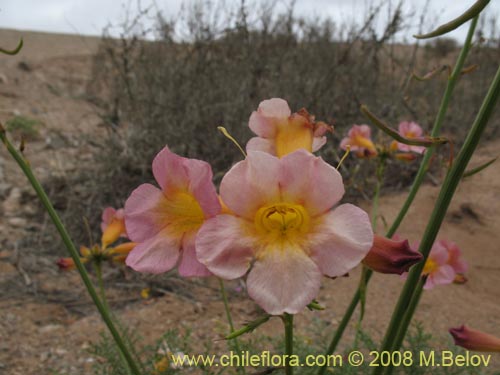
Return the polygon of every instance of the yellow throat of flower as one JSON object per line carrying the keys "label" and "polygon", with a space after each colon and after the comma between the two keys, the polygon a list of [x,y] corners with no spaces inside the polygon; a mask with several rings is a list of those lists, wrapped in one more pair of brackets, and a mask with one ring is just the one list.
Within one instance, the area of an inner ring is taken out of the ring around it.
{"label": "yellow throat of flower", "polygon": [[439,266],[435,261],[431,259],[427,259],[424,268],[422,272],[423,275],[427,275],[431,274],[436,271],[439,267]]}
{"label": "yellow throat of flower", "polygon": [[177,191],[167,195],[162,204],[161,211],[165,225],[169,227],[176,234],[181,235],[187,232],[196,231],[203,223],[205,219],[203,211],[195,197],[190,193],[186,191]]}
{"label": "yellow throat of flower", "polygon": [[290,153],[299,149],[304,149],[312,153],[313,135],[313,128],[306,118],[299,116],[295,116],[279,123],[277,127],[277,132],[275,140],[275,145],[276,155],[280,158]]}
{"label": "yellow throat of flower", "polygon": [[294,242],[302,235],[307,232],[310,226],[310,216],[302,205],[287,203],[276,203],[259,208],[255,216],[255,225],[264,242],[269,245],[275,243],[282,243],[283,241]]}

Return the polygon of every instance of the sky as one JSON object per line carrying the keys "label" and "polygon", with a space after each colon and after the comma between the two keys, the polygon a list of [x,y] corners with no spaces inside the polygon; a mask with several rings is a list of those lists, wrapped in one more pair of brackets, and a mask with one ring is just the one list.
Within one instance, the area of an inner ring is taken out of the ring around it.
{"label": "sky", "polygon": [[[138,0],[0,0],[0,28],[66,33],[88,35],[101,35],[103,28],[110,24],[118,25],[125,20],[127,5],[134,12],[137,8]],[[370,0],[296,0],[295,14],[322,18],[329,17],[339,24],[351,21],[361,22]],[[475,0],[430,0],[430,8],[427,15],[429,30],[461,14],[473,4]],[[161,11],[168,18],[177,17],[182,5],[193,1],[171,0],[140,0],[141,6],[145,8],[150,6]],[[427,0],[404,0],[404,7],[407,12],[415,11],[418,15]],[[416,32],[420,17],[416,16],[408,20],[410,28],[399,39],[411,39],[411,35]],[[488,6],[488,15],[500,15],[500,0],[492,0]],[[463,26],[448,36],[458,39],[463,41],[468,28]],[[241,0],[225,0],[227,6],[236,6]],[[120,27],[110,28],[111,35],[119,35]],[[278,7],[283,7],[290,1],[276,0]]]}

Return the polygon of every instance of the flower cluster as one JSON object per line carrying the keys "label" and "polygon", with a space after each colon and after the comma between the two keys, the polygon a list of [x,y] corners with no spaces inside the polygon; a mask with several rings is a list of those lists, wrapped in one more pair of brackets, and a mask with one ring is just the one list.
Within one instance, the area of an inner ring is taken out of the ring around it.
{"label": "flower cluster", "polygon": [[[318,295],[322,276],[333,278],[344,275],[361,263],[379,272],[401,274],[423,257],[410,248],[407,241],[394,241],[374,235],[368,215],[361,209],[351,204],[339,204],[345,192],[341,174],[321,158],[312,154],[326,143],[325,133],[333,130],[332,126],[317,121],[304,108],[293,114],[284,99],[264,100],[249,118],[249,127],[257,135],[246,144],[247,156],[235,165],[222,178],[218,193],[212,182],[212,172],[209,164],[203,161],[181,157],[166,147],[154,158],[152,169],[157,185],[143,184],[133,191],[125,205],[125,222],[128,237],[137,244],[126,259],[127,265],[140,272],[163,273],[177,267],[181,276],[216,276],[227,280],[246,278],[247,293],[268,313],[274,315],[298,313]],[[368,137],[356,136],[357,129],[349,133],[358,143],[357,150],[364,154],[377,151],[370,141]]]}
{"label": "flower cluster", "polygon": [[[79,250],[81,256],[79,260],[83,263],[94,261],[100,262],[108,260],[117,263],[124,263],[126,258],[131,250],[135,247],[136,243],[128,241],[123,242],[114,246],[110,246],[119,240],[120,237],[128,239],[124,219],[124,210],[120,209],[116,210],[111,207],[107,207],[102,214],[101,230],[102,230],[101,244],[96,244],[90,247],[81,246]],[[72,258],[61,258],[56,262],[60,269],[65,270],[71,270],[75,268],[75,263]]]}
{"label": "flower cluster", "polygon": [[[424,153],[426,147],[420,146],[407,145],[396,141],[392,141],[389,146],[382,144],[375,144],[372,139],[371,134],[371,128],[367,125],[353,125],[349,131],[347,137],[343,138],[340,145],[341,149],[345,150],[349,150],[355,153],[358,158],[372,158],[380,155],[391,156],[400,160],[411,161],[415,159],[417,155]],[[401,136],[407,139],[423,139],[423,130],[416,122],[408,122],[402,121],[398,127],[398,131]]]}

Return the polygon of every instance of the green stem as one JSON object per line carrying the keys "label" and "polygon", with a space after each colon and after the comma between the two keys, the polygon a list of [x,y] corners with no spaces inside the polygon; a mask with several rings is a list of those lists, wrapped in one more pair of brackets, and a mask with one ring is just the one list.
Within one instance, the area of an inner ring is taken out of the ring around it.
{"label": "green stem", "polygon": [[7,138],[4,129],[0,126],[0,138],[9,152],[22,170],[28,179],[53,222],[57,229],[65,246],[74,262],[77,269],[88,292],[106,325],[114,339],[119,349],[123,354],[131,371],[135,375],[139,375],[140,372],[138,367],[122,339],[112,320],[110,313],[99,298],[86,270],[80,260],[79,254],[66,229],[56,212],[43,188],[34,175],[28,163],[21,154],[11,143]]}
{"label": "green stem", "polygon": [[385,168],[385,156],[379,159],[376,171],[377,182],[375,187],[372,205],[372,210],[371,219],[372,223],[373,231],[376,232],[377,221],[379,205],[379,199],[381,190],[383,183],[384,174]]}
{"label": "green stem", "polygon": [[[114,321],[116,325],[121,328],[119,322],[115,316],[111,312],[106,296],[103,277],[102,272],[102,260],[96,258],[93,263],[97,278],[100,296],[102,302],[105,307],[111,313],[111,317],[115,320]],[[130,375],[131,373],[125,357],[122,352],[123,351],[118,350],[118,353],[126,371]],[[138,359],[137,354],[132,346],[132,354]],[[144,368],[141,367],[141,369],[144,373]],[[90,232],[90,226],[89,228],[89,234]]]}
{"label": "green stem", "polygon": [[[452,93],[463,68],[465,61],[471,46],[472,39],[477,23],[477,17],[472,21],[463,47],[458,58],[453,71],[449,78],[431,133],[432,138],[438,136],[448,108]],[[428,170],[430,161],[436,150],[436,146],[432,146],[426,149],[424,156],[407,197],[393,223],[387,232],[385,237],[391,238],[396,232],[407,213],[414,200]],[[360,299],[360,292],[359,288],[355,293],[329,346],[326,355],[331,355],[335,350],[351,318]],[[366,277],[366,282],[368,283],[374,271],[368,270]],[[323,375],[327,369],[325,365],[318,370],[318,375]]]}
{"label": "green stem", "polygon": [[[400,328],[396,337],[393,345],[394,351],[397,351],[401,346],[405,337],[406,331],[412,319],[413,315],[420,300],[423,290],[423,286],[425,285],[426,279],[425,277],[421,277],[418,283],[413,296],[408,307],[406,312],[401,322]],[[394,367],[390,365],[386,369],[386,375],[390,375],[393,371]]]}
{"label": "green stem", "polygon": [[293,315],[285,313],[282,318],[284,324],[285,332],[285,375],[293,375],[293,368],[290,364],[290,360],[293,353]]}
{"label": "green stem", "polygon": [[109,307],[106,296],[105,291],[102,273],[102,265],[100,260],[96,260],[93,262],[94,266],[98,283],[99,290],[101,299],[105,307],[109,310]]}
{"label": "green stem", "polygon": [[[406,334],[406,328],[400,327],[401,319],[408,310],[408,308],[411,304],[411,299],[419,297],[416,287],[419,280],[432,246],[435,240],[452,198],[470,159],[477,146],[477,145],[497,102],[500,94],[500,67],[499,67],[478,114],[456,159],[449,171],[441,188],[436,204],[424,233],[419,249],[425,260],[414,266],[410,272],[393,314],[382,345],[381,351],[390,349],[394,347],[396,335],[402,334]],[[383,372],[379,368],[374,370],[374,374],[379,374]]]}
{"label": "green stem", "polygon": [[[229,305],[228,299],[223,280],[219,278],[218,277],[220,289],[223,301],[227,319],[229,326],[230,330],[230,334],[234,333],[236,331],[235,330]],[[231,340],[234,344],[234,348],[238,354],[238,355],[242,353],[241,352],[238,340],[236,337]],[[244,373],[245,375],[246,371],[244,367],[239,367],[238,372]]]}

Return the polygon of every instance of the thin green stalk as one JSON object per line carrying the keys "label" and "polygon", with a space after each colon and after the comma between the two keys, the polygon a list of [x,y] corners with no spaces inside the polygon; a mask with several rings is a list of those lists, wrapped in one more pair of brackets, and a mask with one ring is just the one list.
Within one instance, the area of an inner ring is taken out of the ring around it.
{"label": "thin green stalk", "polygon": [[284,324],[285,334],[285,375],[293,375],[293,368],[290,364],[290,360],[293,353],[293,315],[285,313],[282,318]]}
{"label": "thin green stalk", "polygon": [[28,163],[21,154],[11,143],[7,138],[4,130],[0,125],[0,138],[11,155],[25,174],[43,205],[51,218],[59,233],[63,242],[74,262],[76,267],[89,294],[97,308],[102,318],[114,339],[119,349],[123,354],[131,371],[135,375],[139,375],[140,372],[138,367],[122,339],[112,320],[110,313],[99,298],[86,270],[80,260],[79,254],[66,229],[56,212],[43,188],[34,175]]}
{"label": "thin green stalk", "polygon": [[[406,333],[406,331],[412,319],[414,313],[420,301],[421,296],[423,291],[423,286],[425,285],[426,279],[425,277],[421,277],[418,283],[413,296],[405,314],[402,320],[400,328],[396,337],[393,345],[394,351],[399,350],[404,340]],[[385,369],[386,375],[390,375],[393,371],[394,367],[390,365]]]}
{"label": "thin green stalk", "polygon": [[107,300],[105,292],[104,283],[102,273],[102,265],[100,260],[95,260],[93,262],[96,274],[101,300],[107,309],[109,310],[109,306]]}
{"label": "thin green stalk", "polygon": [[[227,319],[229,326],[230,330],[230,334],[234,333],[236,331],[235,330],[230,309],[226,291],[225,288],[224,283],[222,279],[218,278],[219,282],[220,289],[223,301]],[[241,354],[241,352],[238,340],[236,337],[232,339],[235,349],[238,354]],[[244,367],[239,367],[238,372],[244,373],[245,375],[246,371]]]}
{"label": "thin green stalk", "polygon": [[379,204],[379,199],[381,190],[383,183],[385,168],[385,156],[379,159],[378,165],[376,171],[377,182],[375,187],[373,199],[372,204],[372,208],[371,219],[372,223],[373,231],[376,232]]}
{"label": "thin green stalk", "polygon": [[[97,278],[100,296],[102,302],[106,309],[111,312],[108,302],[106,296],[103,277],[102,272],[102,261],[97,259],[93,261],[93,263]],[[129,366],[128,366],[126,358],[120,350],[117,351],[123,364],[126,370],[129,375],[131,374]],[[131,349],[134,356],[138,358],[137,354],[135,352],[133,346]],[[114,318],[115,323],[119,323],[116,317],[111,313],[111,317]],[[141,367],[141,369],[144,373],[144,368]],[[85,221],[88,226],[88,223],[85,219]],[[89,231],[90,234],[90,227],[88,227]],[[117,324],[119,326],[121,325]]]}
{"label": "thin green stalk", "polygon": [[[467,36],[452,73],[449,78],[431,133],[432,138],[438,136],[448,108],[452,93],[463,68],[465,61],[471,46],[472,39],[477,23],[477,17],[472,20]],[[386,234],[386,238],[391,238],[396,232],[412,204],[428,170],[430,161],[436,150],[436,146],[427,147],[418,171],[405,201],[393,223]],[[360,299],[360,292],[359,288],[355,293],[329,346],[326,355],[331,355],[335,350],[351,318]],[[366,282],[368,283],[374,271],[368,270],[366,277]],[[323,375],[326,370],[326,365],[319,368],[318,375]]]}
{"label": "thin green stalk", "polygon": [[[413,267],[410,272],[394,311],[381,348],[380,352],[394,348],[395,350],[400,349],[394,347],[395,340],[397,335],[406,333],[406,328],[401,327],[401,319],[408,310],[412,298],[419,298],[416,288],[432,246],[435,240],[452,198],[470,159],[477,146],[478,142],[497,103],[500,93],[500,65],[477,116],[469,132],[460,152],[448,173],[443,184],[436,202],[436,204],[424,233],[419,249],[424,257],[423,261]],[[381,374],[384,368],[376,368],[373,374]]]}

